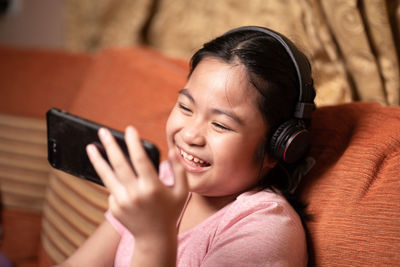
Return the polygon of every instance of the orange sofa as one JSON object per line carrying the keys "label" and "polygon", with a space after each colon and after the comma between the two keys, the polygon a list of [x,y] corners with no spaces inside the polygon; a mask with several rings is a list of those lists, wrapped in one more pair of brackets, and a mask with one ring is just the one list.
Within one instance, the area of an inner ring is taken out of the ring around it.
{"label": "orange sofa", "polygon": [[[110,49],[94,54],[69,54],[65,52],[26,50],[0,46],[0,182],[2,198],[2,216],[3,238],[0,251],[10,257],[17,266],[49,266],[62,260],[78,247],[102,219],[102,215],[107,206],[105,189],[74,177],[52,170],[46,162],[46,148],[44,114],[50,107],[58,107],[121,130],[129,123],[136,125],[144,138],[154,141],[161,149],[164,159],[166,152],[166,144],[164,138],[164,124],[179,89],[184,85],[188,68],[187,63],[166,57],[148,48]],[[307,222],[311,266],[394,266],[400,263],[400,162],[400,107],[385,107],[372,103],[349,103],[340,105],[318,108],[314,114],[312,126],[313,142],[310,155],[316,159],[316,165],[302,182],[298,191],[302,199],[309,204],[307,209],[312,219]]]}

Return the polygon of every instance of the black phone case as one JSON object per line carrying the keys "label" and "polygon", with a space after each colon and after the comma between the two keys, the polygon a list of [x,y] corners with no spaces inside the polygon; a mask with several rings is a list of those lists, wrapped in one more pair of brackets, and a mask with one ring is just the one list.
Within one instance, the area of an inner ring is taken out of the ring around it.
{"label": "black phone case", "polygon": [[[48,162],[55,168],[76,176],[86,179],[100,185],[104,185],[92,165],[86,153],[86,146],[91,143],[95,144],[106,160],[108,161],[105,151],[98,137],[97,132],[99,128],[104,127],[108,128],[116,139],[122,150],[129,161],[129,155],[127,147],[124,140],[124,134],[120,132],[100,124],[79,117],[58,109],[52,108],[46,113],[47,127],[48,155]],[[147,154],[158,171],[160,152],[155,145],[148,141],[142,139],[142,144]]]}

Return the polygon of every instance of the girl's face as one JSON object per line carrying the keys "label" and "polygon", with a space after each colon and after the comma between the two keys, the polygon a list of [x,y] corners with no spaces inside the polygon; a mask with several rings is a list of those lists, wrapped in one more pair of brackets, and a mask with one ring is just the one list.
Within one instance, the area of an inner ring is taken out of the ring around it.
{"label": "girl's face", "polygon": [[206,196],[220,197],[238,194],[250,188],[258,181],[263,162],[256,162],[256,152],[266,135],[267,128],[256,104],[256,97],[257,91],[249,84],[244,67],[240,64],[231,65],[212,57],[202,60],[196,67],[186,85],[180,92],[176,103],[169,117],[166,128],[168,145],[170,149],[174,149],[179,156],[181,163],[186,169],[190,191]]}

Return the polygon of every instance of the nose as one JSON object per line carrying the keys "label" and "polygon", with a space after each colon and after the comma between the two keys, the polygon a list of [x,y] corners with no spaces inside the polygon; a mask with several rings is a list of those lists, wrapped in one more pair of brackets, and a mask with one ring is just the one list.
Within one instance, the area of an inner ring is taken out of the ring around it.
{"label": "nose", "polygon": [[206,142],[205,133],[206,129],[200,121],[192,121],[191,123],[187,123],[182,131],[182,138],[185,143],[191,146],[204,146]]}

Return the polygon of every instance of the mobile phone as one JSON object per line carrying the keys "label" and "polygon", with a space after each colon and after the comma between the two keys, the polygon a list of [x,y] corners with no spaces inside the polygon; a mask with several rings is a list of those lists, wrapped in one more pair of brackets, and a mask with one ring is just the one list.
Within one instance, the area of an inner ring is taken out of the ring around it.
{"label": "mobile phone", "polygon": [[[109,129],[130,163],[128,150],[124,140],[124,134],[118,131],[97,123],[55,108],[52,108],[46,112],[47,132],[48,160],[52,167],[68,173],[104,186],[102,181],[96,172],[89,159],[86,152],[86,146],[93,143],[98,149],[105,159],[109,163],[105,150],[100,141],[97,133],[99,128],[104,127]],[[145,140],[141,140],[143,146],[149,158],[158,172],[160,154],[158,148],[152,143]]]}

